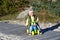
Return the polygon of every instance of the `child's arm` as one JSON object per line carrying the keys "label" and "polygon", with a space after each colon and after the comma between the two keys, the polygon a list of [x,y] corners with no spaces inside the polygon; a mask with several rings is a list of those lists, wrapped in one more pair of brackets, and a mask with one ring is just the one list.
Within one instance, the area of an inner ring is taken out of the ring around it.
{"label": "child's arm", "polygon": [[39,20],[39,19],[38,16],[36,21],[38,24]]}
{"label": "child's arm", "polygon": [[28,26],[28,20],[27,18],[26,23],[25,25]]}

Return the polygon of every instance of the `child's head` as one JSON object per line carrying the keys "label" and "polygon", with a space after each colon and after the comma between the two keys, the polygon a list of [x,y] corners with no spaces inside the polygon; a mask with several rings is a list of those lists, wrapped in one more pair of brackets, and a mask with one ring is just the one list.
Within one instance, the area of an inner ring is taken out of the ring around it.
{"label": "child's head", "polygon": [[34,14],[33,10],[30,10],[29,12],[29,16],[33,16]]}

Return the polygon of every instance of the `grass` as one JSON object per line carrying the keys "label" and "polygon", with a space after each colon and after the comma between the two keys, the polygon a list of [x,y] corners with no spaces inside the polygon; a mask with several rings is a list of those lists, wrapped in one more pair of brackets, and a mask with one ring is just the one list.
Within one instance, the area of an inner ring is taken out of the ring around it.
{"label": "grass", "polygon": [[49,14],[44,12],[38,12],[37,14],[38,18],[39,16],[40,22],[52,22],[52,23],[60,21],[60,17],[58,16],[54,16],[53,14]]}
{"label": "grass", "polygon": [[[20,9],[19,8],[18,12],[10,14],[0,17],[0,20],[18,20],[17,18],[18,14],[21,14],[19,13],[23,11],[27,8],[28,8],[30,7],[25,7]],[[20,20],[22,19],[18,19]]]}
{"label": "grass", "polygon": [[[42,22],[50,22],[54,23],[55,22],[60,21],[60,17],[59,16],[55,16],[55,18],[53,14],[49,14],[44,12],[39,12],[35,14],[39,17],[41,23]],[[18,12],[14,14],[11,14],[0,17],[0,20],[17,20],[16,18],[20,12]],[[22,18],[21,19],[17,19],[20,20],[21,20],[21,21],[25,19]]]}
{"label": "grass", "polygon": [[13,14],[11,14],[0,17],[0,20],[12,20],[16,19],[16,18],[19,13],[18,11],[17,13]]}

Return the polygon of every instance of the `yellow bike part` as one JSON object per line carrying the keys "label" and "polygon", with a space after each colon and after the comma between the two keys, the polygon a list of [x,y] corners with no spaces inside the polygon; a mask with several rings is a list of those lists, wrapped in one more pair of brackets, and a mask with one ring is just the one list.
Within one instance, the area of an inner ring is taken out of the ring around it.
{"label": "yellow bike part", "polygon": [[40,31],[38,30],[37,29],[37,34],[40,35]]}
{"label": "yellow bike part", "polygon": [[32,36],[34,36],[34,31],[32,31]]}

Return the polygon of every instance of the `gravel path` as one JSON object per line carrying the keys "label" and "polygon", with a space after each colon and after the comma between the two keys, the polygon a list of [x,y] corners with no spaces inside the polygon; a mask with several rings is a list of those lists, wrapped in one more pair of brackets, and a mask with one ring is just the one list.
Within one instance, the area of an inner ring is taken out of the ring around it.
{"label": "gravel path", "polygon": [[[43,27],[42,32],[43,34],[40,35],[30,36],[26,34],[26,29],[24,25],[13,24],[3,23],[5,22],[0,22],[0,40],[60,40],[60,32],[54,31],[53,30],[58,28],[60,25],[60,24],[56,24],[48,28],[46,28],[44,29]],[[57,28],[54,28],[55,27]],[[52,30],[52,28],[53,28],[53,29]]]}

